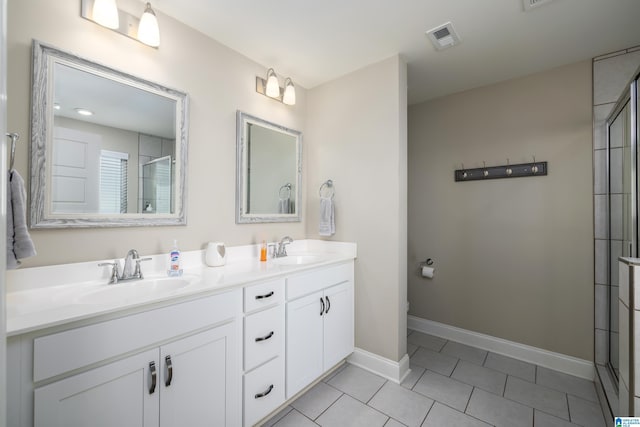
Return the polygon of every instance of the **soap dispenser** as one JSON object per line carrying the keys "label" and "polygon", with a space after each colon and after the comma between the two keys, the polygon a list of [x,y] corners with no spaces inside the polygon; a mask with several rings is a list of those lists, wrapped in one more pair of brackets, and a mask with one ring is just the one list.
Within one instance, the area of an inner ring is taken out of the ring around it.
{"label": "soap dispenser", "polygon": [[177,245],[177,240],[174,240],[174,245],[170,252],[170,266],[168,272],[167,272],[169,276],[181,276],[183,272],[181,268],[180,251]]}

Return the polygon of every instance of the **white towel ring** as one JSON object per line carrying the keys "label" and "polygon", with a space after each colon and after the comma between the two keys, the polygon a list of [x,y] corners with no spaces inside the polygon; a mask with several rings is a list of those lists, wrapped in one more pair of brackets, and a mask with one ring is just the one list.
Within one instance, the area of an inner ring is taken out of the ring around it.
{"label": "white towel ring", "polygon": [[[335,195],[335,190],[333,186],[333,181],[329,179],[322,184],[321,185],[319,189],[319,196],[321,197],[329,197],[333,199]],[[323,189],[326,189],[328,193],[324,196],[323,196],[322,191],[323,193]]]}

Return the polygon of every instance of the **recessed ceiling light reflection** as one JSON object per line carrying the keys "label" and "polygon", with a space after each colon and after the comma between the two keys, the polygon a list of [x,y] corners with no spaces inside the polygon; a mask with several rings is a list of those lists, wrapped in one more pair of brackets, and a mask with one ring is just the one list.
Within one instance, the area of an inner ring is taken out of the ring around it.
{"label": "recessed ceiling light reflection", "polygon": [[92,116],[94,113],[91,111],[86,109],[80,108],[76,108],[75,111],[79,114],[85,116]]}

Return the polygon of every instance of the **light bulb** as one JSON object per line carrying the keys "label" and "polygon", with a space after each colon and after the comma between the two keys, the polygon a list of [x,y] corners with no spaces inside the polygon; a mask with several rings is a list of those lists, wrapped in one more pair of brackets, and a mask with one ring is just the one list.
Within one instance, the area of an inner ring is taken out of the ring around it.
{"label": "light bulb", "polygon": [[285,88],[283,98],[283,103],[289,105],[295,105],[296,101],[295,87],[290,77],[285,80]]}
{"label": "light bulb", "polygon": [[270,68],[267,73],[267,78],[266,89],[265,94],[270,97],[274,98],[278,98],[280,95],[280,89],[277,77],[274,70]]}
{"label": "light bulb", "polygon": [[153,47],[158,47],[160,44],[160,39],[158,22],[155,14],[150,4],[147,1],[145,10],[140,20],[138,31],[138,38],[141,42]]}
{"label": "light bulb", "polygon": [[105,27],[112,29],[119,29],[119,16],[117,6],[115,0],[95,0],[93,7],[93,20],[97,23]]}

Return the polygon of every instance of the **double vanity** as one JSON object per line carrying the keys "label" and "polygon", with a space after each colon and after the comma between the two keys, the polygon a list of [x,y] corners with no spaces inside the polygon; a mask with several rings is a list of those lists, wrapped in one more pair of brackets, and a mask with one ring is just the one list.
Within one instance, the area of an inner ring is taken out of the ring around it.
{"label": "double vanity", "polygon": [[183,276],[166,277],[167,255],[152,256],[143,266],[145,279],[108,285],[111,269],[96,262],[15,270],[7,273],[8,396],[9,426],[201,426],[253,426],[343,361],[354,350],[354,264],[356,244],[307,240],[292,243],[287,257],[258,262],[258,245],[227,248],[227,265],[220,267],[206,267],[203,251],[183,252]]}

